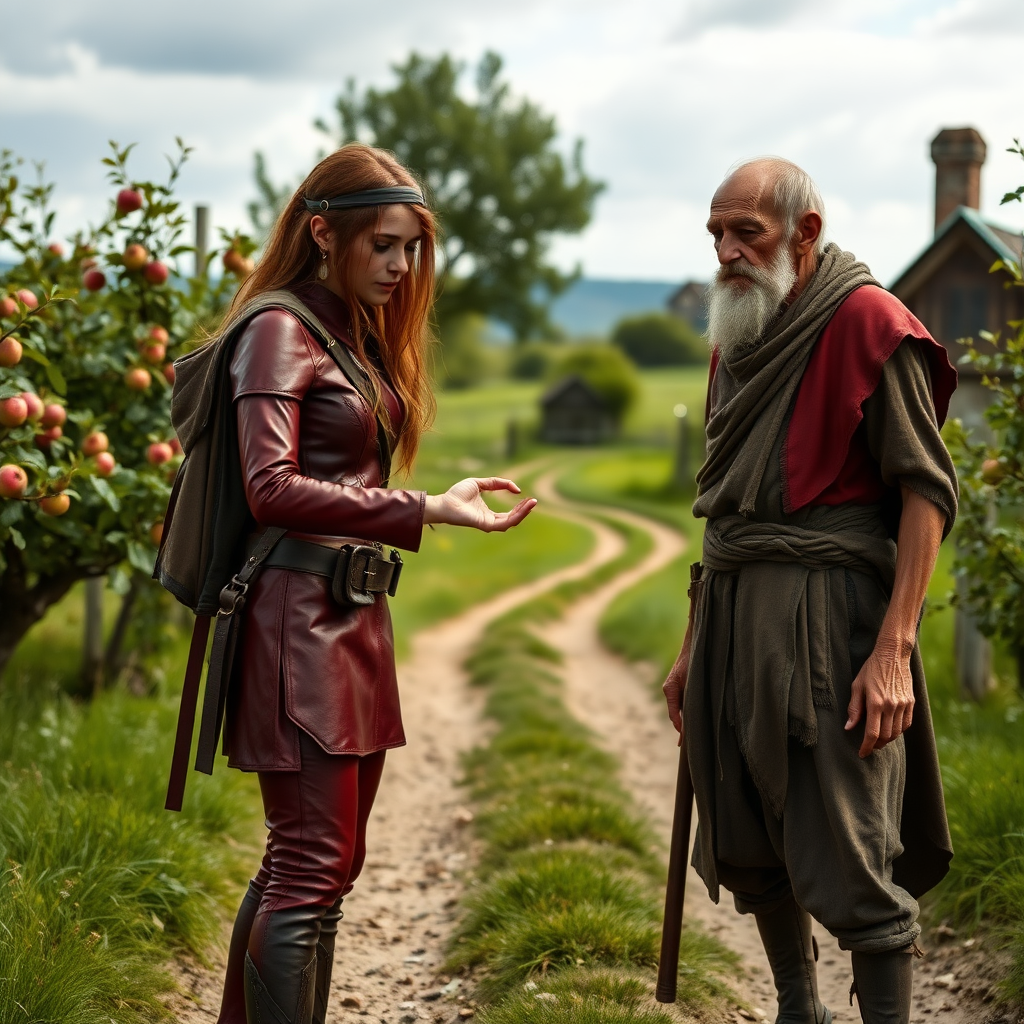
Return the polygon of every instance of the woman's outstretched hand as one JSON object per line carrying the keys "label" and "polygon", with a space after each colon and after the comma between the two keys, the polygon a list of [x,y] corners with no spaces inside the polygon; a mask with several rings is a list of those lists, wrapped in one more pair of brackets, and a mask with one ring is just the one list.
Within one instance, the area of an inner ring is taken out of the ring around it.
{"label": "woman's outstretched hand", "polygon": [[519,495],[520,489],[513,481],[502,478],[467,478],[455,484],[442,495],[427,495],[424,513],[424,524],[437,523],[472,527],[485,532],[504,532],[519,524],[537,504],[537,500],[533,498],[522,499],[510,512],[494,512],[483,501],[482,492],[506,490]]}

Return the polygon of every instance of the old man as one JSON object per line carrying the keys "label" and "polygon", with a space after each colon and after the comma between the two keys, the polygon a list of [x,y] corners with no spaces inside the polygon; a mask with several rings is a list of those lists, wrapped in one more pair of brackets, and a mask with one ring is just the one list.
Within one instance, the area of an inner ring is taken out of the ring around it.
{"label": "old man", "polygon": [[938,433],[957,379],[943,349],[913,315],[876,282],[865,265],[824,238],[824,208],[817,188],[804,170],[772,157],[743,164],[729,175],[714,195],[708,224],[720,265],[710,290],[708,335],[712,354],[707,426],[707,459],[700,471],[694,514],[706,518],[702,573],[682,651],[664,686],[671,720],[685,730],[699,818],[693,862],[716,902],[722,885],[731,891],[739,912],[754,914],[778,992],[778,1024],[822,1024],[833,1019],[818,997],[811,932],[812,915],[851,953],[855,989],[864,1024],[906,1024],[909,1016],[919,897],[943,876],[952,856],[917,634],[923,602],[940,542],[953,524],[958,503],[955,470]]}

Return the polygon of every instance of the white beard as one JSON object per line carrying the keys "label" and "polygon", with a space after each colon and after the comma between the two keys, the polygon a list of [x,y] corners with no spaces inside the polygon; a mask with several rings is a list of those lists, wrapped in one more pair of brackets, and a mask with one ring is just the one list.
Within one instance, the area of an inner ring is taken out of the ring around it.
{"label": "white beard", "polygon": [[[781,244],[767,267],[755,267],[745,262],[739,262],[719,268],[709,289],[707,341],[724,359],[755,348],[763,341],[764,334],[776,318],[782,305],[798,281],[790,252]],[[743,292],[738,291],[728,282],[735,277],[746,277],[752,282]]]}

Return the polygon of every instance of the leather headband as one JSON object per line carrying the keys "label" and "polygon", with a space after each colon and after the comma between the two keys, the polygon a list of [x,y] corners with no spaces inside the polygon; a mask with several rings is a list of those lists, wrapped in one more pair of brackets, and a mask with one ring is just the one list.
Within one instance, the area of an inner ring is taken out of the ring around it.
{"label": "leather headband", "polygon": [[350,208],[409,203],[426,206],[424,198],[417,189],[409,187],[388,187],[360,191],[322,200],[303,199],[308,211],[317,212]]}

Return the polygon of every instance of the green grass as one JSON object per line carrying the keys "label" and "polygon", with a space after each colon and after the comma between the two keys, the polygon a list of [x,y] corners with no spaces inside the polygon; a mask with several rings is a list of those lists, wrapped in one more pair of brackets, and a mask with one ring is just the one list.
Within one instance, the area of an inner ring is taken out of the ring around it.
{"label": "green grass", "polygon": [[[679,1019],[653,1004],[651,975],[658,956],[663,851],[617,779],[617,764],[564,706],[558,672],[559,655],[534,635],[531,626],[559,615],[573,600],[640,560],[651,546],[646,533],[619,524],[627,542],[624,553],[583,580],[563,584],[491,624],[466,663],[473,684],[487,688],[486,713],[498,726],[488,745],[476,748],[465,759],[467,781],[479,808],[475,824],[483,845],[475,882],[465,899],[465,914],[450,946],[450,967],[479,969],[478,997],[487,1002],[480,1019],[493,1024],[516,1021],[573,1022],[608,1021],[657,1024]],[[725,990],[719,977],[735,960],[715,941],[689,929],[684,938],[680,982],[681,1002],[692,1009],[719,999]]]}

